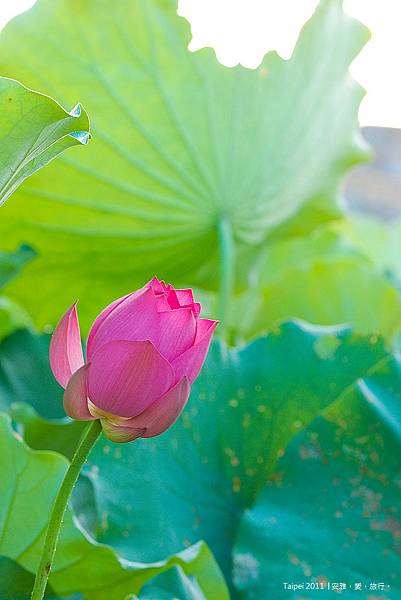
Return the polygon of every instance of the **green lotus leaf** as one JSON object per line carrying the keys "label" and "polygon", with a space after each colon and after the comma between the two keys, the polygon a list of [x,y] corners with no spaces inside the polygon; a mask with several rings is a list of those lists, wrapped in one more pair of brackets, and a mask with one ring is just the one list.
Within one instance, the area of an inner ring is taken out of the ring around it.
{"label": "green lotus leaf", "polygon": [[[86,332],[94,314],[108,302],[145,282],[153,272],[168,279],[215,288],[222,223],[234,238],[238,259],[237,281],[245,280],[242,254],[254,259],[259,245],[270,238],[307,232],[339,214],[336,199],[338,185],[347,169],[366,157],[356,126],[362,89],[349,78],[348,67],[368,39],[368,30],[343,12],[340,0],[322,0],[311,20],[305,25],[291,59],[286,61],[269,52],[259,69],[225,68],[218,63],[212,50],[188,53],[189,24],[177,16],[175,0],[121,0],[111,9],[108,0],[87,0],[83,5],[70,0],[39,0],[32,10],[14,19],[0,34],[0,71],[55,94],[66,106],[76,101],[78,94],[93,115],[94,139],[84,154],[64,154],[22,187],[3,211],[0,226],[1,242],[8,246],[22,240],[36,249],[41,256],[28,268],[23,277],[9,286],[10,295],[26,304],[39,325],[54,324],[66,307],[79,297],[81,322]],[[38,281],[34,294],[25,294]]]}
{"label": "green lotus leaf", "polygon": [[[324,600],[335,592],[327,589],[328,583],[341,582],[347,586],[340,596],[350,600],[359,594],[355,584],[359,584],[361,597],[398,598],[401,593],[401,559],[400,555],[401,489],[400,465],[401,437],[401,362],[389,357],[374,372],[363,378],[344,397],[341,402],[317,420],[291,444],[278,467],[275,478],[260,495],[254,507],[243,516],[234,555],[234,580],[242,599],[296,599],[303,595]],[[322,590],[306,592],[306,582],[321,582]],[[305,588],[298,590],[284,589],[284,582],[303,583]]]}

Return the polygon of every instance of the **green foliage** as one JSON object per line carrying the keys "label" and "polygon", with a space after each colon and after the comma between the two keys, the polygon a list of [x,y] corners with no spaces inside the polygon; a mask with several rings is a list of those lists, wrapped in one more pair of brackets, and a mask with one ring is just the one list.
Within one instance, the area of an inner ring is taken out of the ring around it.
{"label": "green foliage", "polygon": [[[193,388],[189,404],[182,417],[172,429],[154,440],[139,440],[132,444],[116,445],[101,439],[91,455],[86,472],[87,480],[82,480],[72,503],[81,524],[90,529],[100,542],[113,546],[125,560],[145,563],[154,562],[202,539],[207,540],[230,582],[232,563],[231,554],[242,515],[251,506],[275,471],[277,462],[291,439],[310,423],[317,414],[347,396],[361,378],[378,369],[388,356],[379,341],[357,336],[345,328],[314,328],[300,324],[290,323],[241,350],[228,351],[221,343],[214,344],[203,371]],[[115,566],[116,558],[102,547],[96,551],[67,518],[58,553],[64,568],[56,568],[52,578],[53,589],[62,594],[80,591],[90,600],[94,583],[91,574],[91,560],[103,561],[107,581],[123,580],[122,587],[115,590],[115,600],[123,599],[122,591],[136,593],[128,576]],[[49,422],[35,414],[26,406],[13,406],[13,416],[19,421],[26,440],[39,448],[49,447],[70,454],[80,424],[64,422]],[[26,335],[18,342],[23,356],[23,339],[28,346],[42,351],[34,357],[39,365],[47,352],[46,344],[34,343],[32,334]],[[54,477],[48,468],[41,467],[37,472],[29,466],[26,478]],[[47,483],[39,487],[48,500],[40,498],[35,504],[46,507],[52,488]],[[21,563],[24,568],[32,571],[40,539],[30,552],[30,561]],[[78,570],[81,587],[77,590],[72,583],[77,576],[73,561],[86,569],[86,579]],[[65,462],[56,454],[30,452],[31,458],[49,456],[64,468]],[[9,547],[9,540],[2,553],[19,560]],[[29,377],[23,385],[25,399],[29,398]],[[193,573],[207,598],[214,598],[204,592],[197,568]],[[14,346],[7,340],[1,345],[9,351]],[[38,528],[46,514],[34,520]],[[19,388],[18,376],[15,370],[14,385]],[[180,584],[191,589],[190,583],[184,579]],[[4,455],[5,464],[10,468],[9,459]],[[19,475],[20,486],[24,484],[24,477]],[[3,358],[8,354],[0,347]],[[9,482],[6,489],[14,489]]]}
{"label": "green foliage", "polygon": [[[299,598],[299,592],[284,591],[282,582],[315,580],[345,582],[349,585],[362,581],[365,597],[397,598],[401,593],[400,524],[401,518],[400,504],[401,376],[401,362],[388,358],[370,375],[364,378],[346,394],[341,403],[319,418],[291,444],[280,464],[274,481],[262,492],[255,505],[243,518],[235,551],[234,579],[243,599]],[[385,592],[369,592],[371,583],[385,583]],[[357,592],[347,588],[340,596],[351,600]],[[310,593],[320,600],[326,599],[330,593],[326,591]]]}
{"label": "green foliage", "polygon": [[[120,561],[118,556],[109,548],[93,543],[74,523],[69,511],[64,521],[50,581],[53,588],[60,596],[82,591],[87,600],[121,600],[129,594],[136,593],[149,578],[175,565],[179,565],[187,575],[196,576],[200,587],[211,600],[223,600],[228,598],[222,578],[210,552],[204,544],[200,543],[168,559],[149,565]],[[0,554],[16,562],[27,571],[34,572],[38,562],[48,515],[67,465],[66,459],[56,453],[30,450],[11,429],[9,421],[3,414],[0,418],[0,474],[4,491],[0,498]]]}
{"label": "green foliage", "polygon": [[2,117],[0,123],[0,207],[25,179],[44,166],[64,150],[78,144],[87,144],[89,137],[89,123],[87,115],[79,104],[70,112],[65,111],[57,102],[50,97],[27,88],[17,81],[0,76],[0,108]]}
{"label": "green foliage", "polygon": [[[39,0],[31,11],[13,20],[0,35],[0,65],[3,72],[55,93],[66,105],[81,97],[93,116],[94,140],[81,156],[64,155],[25,185],[3,211],[0,229],[3,244],[14,244],[19,239],[35,247],[41,256],[29,267],[22,278],[8,287],[13,298],[22,299],[40,326],[57,320],[62,310],[78,297],[85,331],[96,311],[109,301],[137,286],[154,273],[173,280],[210,288],[217,285],[218,223],[225,217],[232,227],[239,258],[244,253],[255,256],[258,244],[269,238],[311,231],[323,221],[339,215],[335,200],[338,185],[345,171],[365,156],[356,132],[356,114],[363,90],[349,79],[348,67],[369,37],[366,28],[343,13],[340,0],[323,0],[314,16],[304,28],[291,60],[285,61],[270,52],[257,70],[227,69],[218,64],[212,51],[187,52],[190,37],[188,24],[177,17],[175,0],[121,0],[110,10],[109,1],[88,0],[79,9],[69,0]],[[42,284],[28,298],[25,290],[39,280]],[[239,279],[246,279],[245,268],[240,266]]]}

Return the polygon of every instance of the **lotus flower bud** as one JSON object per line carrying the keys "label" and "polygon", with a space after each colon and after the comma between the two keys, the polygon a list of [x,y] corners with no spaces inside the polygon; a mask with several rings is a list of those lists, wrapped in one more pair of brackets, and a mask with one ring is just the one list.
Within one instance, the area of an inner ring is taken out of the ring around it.
{"label": "lotus flower bud", "polygon": [[82,348],[77,313],[75,304],[66,312],[55,329],[50,346],[50,365],[56,379],[65,390],[64,407],[67,414],[74,419],[81,420],[100,419],[106,436],[114,442],[127,442],[140,437],[152,437],[160,434],[172,425],[181,413],[188,399],[191,385],[199,374],[205,359],[217,321],[199,318],[201,306],[195,302],[191,290],[177,290],[154,277],[150,282],[140,289],[113,302],[101,312],[95,320],[90,331],[87,344],[87,361],[85,365]]}

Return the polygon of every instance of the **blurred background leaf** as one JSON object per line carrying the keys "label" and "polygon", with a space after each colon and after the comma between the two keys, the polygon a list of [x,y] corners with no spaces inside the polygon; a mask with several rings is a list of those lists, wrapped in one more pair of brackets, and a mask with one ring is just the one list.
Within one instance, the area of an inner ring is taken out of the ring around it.
{"label": "blurred background leaf", "polygon": [[[9,246],[19,240],[31,244],[40,255],[19,280],[9,286],[10,296],[24,302],[40,326],[55,322],[63,309],[79,296],[81,300],[81,316],[85,332],[94,314],[109,301],[140,284],[153,273],[207,288],[216,287],[219,226],[225,218],[235,239],[239,264],[237,280],[246,280],[246,270],[241,265],[241,254],[256,255],[258,246],[273,234],[276,238],[308,232],[325,220],[337,218],[336,190],[346,170],[367,156],[358,137],[356,117],[363,90],[349,78],[348,66],[369,38],[366,28],[343,13],[340,0],[323,0],[302,32],[291,60],[285,61],[270,52],[257,70],[223,68],[209,49],[194,54],[186,51],[190,36],[188,23],[177,17],[175,0],[121,1],[110,10],[109,2],[89,0],[84,5],[66,0],[39,0],[32,10],[14,19],[0,35],[0,67],[3,72],[55,93],[66,104],[74,102],[78,93],[93,116],[94,141],[79,158],[65,154],[22,188],[3,212],[0,228],[3,245]],[[35,294],[26,296],[26,287],[42,281]]]}
{"label": "blurred background leaf", "polygon": [[374,256],[373,239],[365,235],[364,240],[370,247],[368,253],[349,228],[357,221],[351,218],[334,227],[324,227],[307,237],[285,240],[269,246],[261,257],[259,266],[255,265],[255,272],[248,289],[235,297],[232,303],[229,326],[232,340],[248,339],[273,328],[276,324],[291,318],[299,318],[315,324],[330,325],[341,323],[350,323],[357,333],[382,335],[390,343],[401,329],[401,289],[397,289],[385,269],[379,265],[379,255]]}
{"label": "blurred background leaf", "polygon": [[85,112],[79,104],[70,112],[65,111],[55,100],[43,94],[29,89],[17,81],[0,76],[0,109],[2,117],[0,124],[0,207],[25,179],[44,166],[64,150],[78,144],[87,144],[89,137],[89,121]]}
{"label": "blurred background leaf", "polygon": [[[362,582],[362,595],[368,597],[395,598],[401,595],[401,515],[400,508],[401,492],[400,453],[401,431],[401,362],[388,357],[375,372],[364,378],[322,417],[317,418],[307,430],[299,435],[290,446],[278,467],[275,479],[262,493],[251,510],[244,515],[235,551],[234,580],[240,592],[241,599],[299,598],[299,592],[284,590],[282,581],[344,581],[349,586]],[[358,593],[351,587],[342,592],[340,596],[351,600]],[[330,593],[326,590],[309,592],[315,598],[326,599]],[[371,584],[384,583],[384,590],[369,588]]]}
{"label": "blurred background leaf", "polygon": [[401,269],[400,260],[401,220],[392,220],[385,222],[366,214],[359,214],[353,215],[337,224],[338,230],[342,236],[348,238],[360,252],[365,254],[370,260],[376,271],[384,274],[387,278],[396,288],[401,289]]}

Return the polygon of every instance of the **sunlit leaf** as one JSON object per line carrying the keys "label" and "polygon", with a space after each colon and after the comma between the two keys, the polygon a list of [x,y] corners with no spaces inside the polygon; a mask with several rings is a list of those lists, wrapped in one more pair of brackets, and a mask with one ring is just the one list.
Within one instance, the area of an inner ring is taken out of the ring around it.
{"label": "sunlit leaf", "polygon": [[[369,37],[366,28],[343,13],[340,0],[324,0],[301,34],[292,58],[288,62],[270,52],[257,70],[228,69],[218,64],[210,48],[193,54],[186,49],[190,39],[189,24],[177,16],[175,0],[120,0],[111,7],[107,0],[88,0],[83,4],[68,0],[39,0],[32,10],[14,19],[0,34],[0,71],[55,94],[66,106],[81,98],[93,116],[94,141],[79,157],[67,153],[29,181],[5,207],[0,225],[1,243],[14,245],[18,239],[33,245],[41,254],[21,279],[9,287],[13,297],[23,299],[39,324],[55,323],[63,309],[79,297],[84,331],[96,312],[109,301],[143,283],[152,273],[187,284],[199,283],[208,289],[216,284],[219,227],[223,218],[231,225],[239,255],[252,251],[268,237],[304,233],[339,214],[335,199],[338,184],[346,170],[365,156],[356,131],[356,114],[363,90],[349,78],[348,67]],[[25,293],[35,282],[35,295]],[[238,280],[245,275],[239,269]]]}

